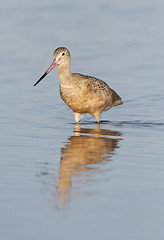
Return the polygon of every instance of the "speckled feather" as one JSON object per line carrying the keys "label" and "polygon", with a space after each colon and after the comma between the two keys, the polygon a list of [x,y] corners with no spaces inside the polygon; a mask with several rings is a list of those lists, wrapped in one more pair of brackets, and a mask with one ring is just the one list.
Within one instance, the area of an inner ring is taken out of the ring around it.
{"label": "speckled feather", "polygon": [[84,75],[77,73],[71,73],[71,75],[68,80],[69,82],[69,86],[65,85],[61,85],[60,88],[60,93],[63,100],[73,111],[73,112],[80,113],[88,113],[94,116],[96,114],[109,110],[112,106],[116,106],[122,104],[121,98],[120,98],[116,92],[112,89],[103,81],[99,79],[89,76]]}

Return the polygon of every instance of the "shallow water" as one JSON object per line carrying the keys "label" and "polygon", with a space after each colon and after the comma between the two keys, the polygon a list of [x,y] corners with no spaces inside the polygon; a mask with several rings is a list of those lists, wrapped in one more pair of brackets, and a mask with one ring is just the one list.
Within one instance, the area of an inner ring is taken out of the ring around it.
{"label": "shallow water", "polygon": [[[8,0],[1,4],[1,47],[0,51],[1,59],[1,80],[0,99],[1,105],[0,128],[1,135],[0,142],[0,193],[0,213],[1,239],[55,239],[60,240],[71,239],[112,239],[116,240],[123,239],[153,239],[163,240],[164,204],[164,150],[163,146],[164,134],[164,113],[163,109],[164,97],[164,66],[164,35],[163,30],[164,12],[164,5],[163,1],[113,1],[65,1],[55,2],[51,0],[22,2],[18,0],[12,2]],[[62,45],[69,48],[72,58],[72,71],[99,77],[108,83],[122,97],[124,104],[102,114],[100,128],[96,123],[94,118],[88,115],[83,118],[79,126],[75,125],[73,113],[61,100],[59,94],[59,82],[56,69],[51,73],[36,87],[32,86],[49,66],[53,59],[53,50]]]}

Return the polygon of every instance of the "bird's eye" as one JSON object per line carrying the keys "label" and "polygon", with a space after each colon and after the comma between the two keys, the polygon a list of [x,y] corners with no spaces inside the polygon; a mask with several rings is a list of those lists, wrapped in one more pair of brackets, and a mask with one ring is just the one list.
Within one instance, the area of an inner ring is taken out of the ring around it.
{"label": "bird's eye", "polygon": [[63,51],[62,55],[64,56],[65,54]]}

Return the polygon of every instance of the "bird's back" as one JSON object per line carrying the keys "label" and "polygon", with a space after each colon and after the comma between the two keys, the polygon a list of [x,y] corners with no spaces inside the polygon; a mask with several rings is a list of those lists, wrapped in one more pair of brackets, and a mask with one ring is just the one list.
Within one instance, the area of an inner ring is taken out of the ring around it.
{"label": "bird's back", "polygon": [[[105,99],[110,99],[110,104],[113,106],[115,106],[123,104],[123,103],[120,97],[114,90],[109,87],[107,83],[100,79],[93,77],[85,75],[83,75],[78,73],[76,74],[75,72],[74,76],[77,80],[77,78],[81,80],[80,82],[82,86],[86,87],[89,92],[94,95],[101,95],[105,97],[107,98]],[[107,111],[109,109],[108,107]],[[104,111],[106,111],[105,108]]]}

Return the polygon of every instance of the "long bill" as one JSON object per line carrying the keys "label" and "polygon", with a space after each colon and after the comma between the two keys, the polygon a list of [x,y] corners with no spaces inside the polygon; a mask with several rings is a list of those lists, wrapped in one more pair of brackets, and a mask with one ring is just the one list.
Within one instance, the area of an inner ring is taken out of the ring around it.
{"label": "long bill", "polygon": [[49,73],[56,65],[57,67],[57,63],[55,59],[54,60],[51,65],[48,69],[41,77],[34,85],[35,86]]}

